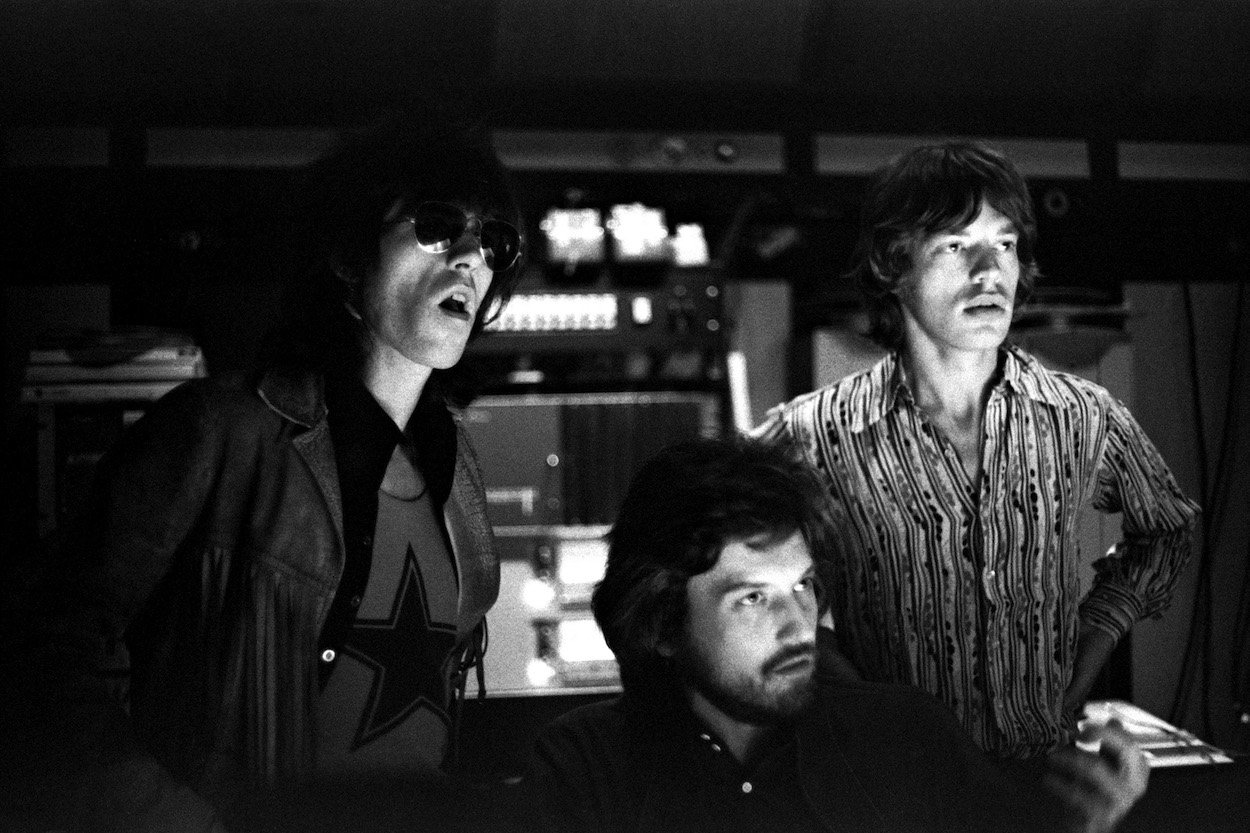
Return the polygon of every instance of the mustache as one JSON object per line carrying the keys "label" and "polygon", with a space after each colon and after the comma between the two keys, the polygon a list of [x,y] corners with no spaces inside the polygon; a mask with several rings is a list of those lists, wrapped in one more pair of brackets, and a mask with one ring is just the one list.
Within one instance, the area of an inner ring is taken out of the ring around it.
{"label": "mustache", "polygon": [[994,288],[986,290],[975,288],[964,292],[962,299],[965,303],[970,302],[976,299],[999,299],[1005,304],[1013,302],[1013,298],[998,288]]}
{"label": "mustache", "polygon": [[816,656],[815,643],[805,643],[800,645],[796,645],[781,649],[762,665],[762,670],[765,674],[773,672],[781,666],[798,659],[810,659],[814,664]]}
{"label": "mustache", "polygon": [[1005,306],[1014,302],[1010,295],[997,290],[992,289],[988,291],[975,290],[968,293],[964,293],[963,303],[968,304],[975,300],[982,300],[997,299],[1003,302],[1004,307]]}

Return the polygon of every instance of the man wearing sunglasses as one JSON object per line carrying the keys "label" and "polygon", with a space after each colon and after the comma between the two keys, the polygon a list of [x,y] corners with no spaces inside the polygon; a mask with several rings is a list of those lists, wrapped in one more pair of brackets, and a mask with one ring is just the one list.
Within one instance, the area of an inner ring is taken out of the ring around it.
{"label": "man wearing sunglasses", "polygon": [[[92,501],[30,605],[7,710],[17,729],[5,735],[23,755],[19,821],[36,828],[157,830],[446,828],[463,812],[444,774],[455,753],[455,701],[484,645],[484,615],[497,596],[499,575],[478,467],[464,431],[449,410],[447,377],[488,316],[506,302],[516,282],[521,245],[516,208],[499,164],[483,142],[436,119],[408,119],[349,141],[309,171],[309,262],[285,327],[267,346],[258,372],[192,381],[158,403],[101,463]],[[128,715],[94,672],[95,656],[122,639],[131,657]]]}

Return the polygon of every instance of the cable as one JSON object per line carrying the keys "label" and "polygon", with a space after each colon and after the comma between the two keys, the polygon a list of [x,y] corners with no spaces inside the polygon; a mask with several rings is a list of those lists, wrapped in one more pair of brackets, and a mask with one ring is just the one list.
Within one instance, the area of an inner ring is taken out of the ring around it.
{"label": "cable", "polygon": [[[1245,723],[1243,716],[1250,715],[1250,568],[1244,575],[1233,632],[1233,661],[1230,677],[1233,687],[1233,704],[1234,734],[1250,732],[1250,724]],[[1243,564],[1250,564],[1250,542],[1248,542]],[[1250,736],[1241,748],[1245,750],[1250,749]]]}
{"label": "cable", "polygon": [[[1212,503],[1205,541],[1211,564],[1211,597],[1208,604],[1213,606],[1214,562],[1216,543],[1224,528],[1231,491],[1231,475],[1235,441],[1239,428],[1239,408],[1241,375],[1238,371],[1241,347],[1246,294],[1246,286],[1243,282],[1238,287],[1234,316],[1226,400],[1219,455],[1210,496]],[[1210,634],[1213,628],[1214,612],[1213,607],[1208,612],[1208,635],[1204,663],[1206,670],[1204,693],[1204,713],[1209,724],[1214,694],[1210,686],[1215,644]],[[1235,625],[1233,633],[1234,645],[1231,679],[1235,685],[1239,675],[1238,632]],[[1243,576],[1243,598],[1250,582],[1250,576]],[[1234,702],[1244,702],[1237,689],[1233,689]],[[1240,603],[1237,621],[1241,620]]]}
{"label": "cable", "polygon": [[[1239,284],[1235,307],[1228,381],[1221,440],[1214,478],[1208,497],[1212,502],[1209,513],[1209,527],[1213,530],[1222,530],[1229,496],[1229,485],[1226,481],[1230,477],[1228,464],[1233,452],[1232,446],[1237,435],[1241,375],[1237,371],[1242,332],[1242,323],[1247,285]],[[1204,504],[1204,513],[1207,508]]]}
{"label": "cable", "polygon": [[[1220,446],[1213,483],[1209,496],[1212,503],[1203,543],[1209,554],[1210,572],[1208,577],[1209,585],[1207,636],[1204,658],[1204,713],[1207,725],[1210,725],[1214,693],[1211,687],[1211,668],[1214,663],[1215,641],[1210,637],[1214,626],[1214,565],[1216,544],[1224,527],[1231,490],[1231,461],[1234,451],[1234,442],[1237,435],[1241,376],[1238,372],[1246,291],[1246,286],[1243,282],[1238,287],[1234,315],[1229,372]],[[1230,679],[1236,681],[1239,658],[1234,647],[1232,668],[1234,675]],[[1238,646],[1236,629],[1234,630],[1234,646]],[[1234,701],[1242,702],[1238,695]],[[1250,577],[1242,577],[1244,582]]]}
{"label": "cable", "polygon": [[[1232,684],[1234,733],[1249,731],[1250,727],[1241,722],[1242,715],[1250,714],[1250,567],[1242,574],[1242,581],[1232,633],[1233,657],[1230,672],[1230,679]],[[1238,399],[1232,387],[1239,379],[1235,366],[1240,354],[1240,327],[1245,307],[1246,285],[1242,283],[1239,287],[1236,310],[1238,329],[1234,332],[1233,351],[1234,370],[1230,384],[1230,401],[1236,403]],[[1236,435],[1240,427],[1234,420],[1226,428],[1226,437]],[[1248,543],[1246,557],[1241,560],[1241,564],[1250,564],[1250,545]],[[1239,414],[1239,409],[1229,409]]]}
{"label": "cable", "polygon": [[[1205,602],[1205,555],[1200,552],[1199,578],[1193,607],[1190,614],[1186,647],[1168,721],[1179,725],[1189,704],[1189,696],[1192,689],[1195,670],[1196,649],[1200,647],[1199,638],[1202,612]],[[1186,319],[1189,366],[1196,423],[1196,430],[1198,446],[1199,488],[1200,502],[1206,508],[1206,469],[1205,436],[1201,414],[1201,399],[1198,385],[1196,351],[1196,338],[1189,286],[1184,284],[1182,290]]]}
{"label": "cable", "polygon": [[[1187,646],[1169,720],[1172,724],[1180,724],[1183,716],[1190,706],[1194,683],[1199,677],[1205,685],[1209,680],[1209,666],[1207,662],[1207,649],[1210,639],[1210,611],[1211,579],[1208,519],[1205,514],[1202,519],[1203,529],[1202,544],[1199,554],[1199,572],[1194,605],[1191,613]],[[1208,490],[1208,461],[1205,429],[1198,369],[1196,328],[1191,289],[1187,282],[1182,285],[1193,412],[1196,425],[1196,439],[1198,447],[1199,501],[1204,510],[1209,509]],[[1203,707],[1201,714],[1204,735],[1210,737],[1210,727],[1207,710]],[[1200,671],[1195,669],[1201,658]]]}
{"label": "cable", "polygon": [[[1226,506],[1230,493],[1230,460],[1239,425],[1237,420],[1240,392],[1238,368],[1246,290],[1245,284],[1239,285],[1235,307],[1227,390],[1220,448],[1213,482],[1209,476],[1209,459],[1198,368],[1196,323],[1190,286],[1184,283],[1182,290],[1186,317],[1189,367],[1198,447],[1199,490],[1202,509],[1203,536],[1199,556],[1199,573],[1196,596],[1190,619],[1187,648],[1171,711],[1171,722],[1178,722],[1193,704],[1195,683],[1202,681],[1200,711],[1204,735],[1210,737],[1212,729],[1211,711],[1213,706],[1211,684],[1214,661],[1213,616],[1215,538],[1223,527]],[[1243,586],[1233,639],[1239,644],[1243,633],[1250,625],[1250,576],[1246,576],[1247,585]],[[1240,686],[1240,657],[1234,655],[1233,684]],[[1238,703],[1244,701],[1238,688]]]}

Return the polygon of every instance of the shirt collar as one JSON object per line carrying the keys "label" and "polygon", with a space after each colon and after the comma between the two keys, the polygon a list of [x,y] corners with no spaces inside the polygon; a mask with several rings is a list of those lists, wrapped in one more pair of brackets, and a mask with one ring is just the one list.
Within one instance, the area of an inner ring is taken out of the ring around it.
{"label": "shirt collar", "polygon": [[911,402],[911,393],[907,386],[898,352],[892,351],[867,372],[866,380],[865,401],[849,403],[849,430],[854,433],[860,433],[875,424],[902,402]]}
{"label": "shirt collar", "polygon": [[1036,359],[1014,345],[1007,345],[1003,348],[1006,355],[1004,363],[1003,384],[1016,393],[1024,395],[1036,401],[1055,407],[1065,407],[1069,404],[1051,373],[1044,369]]}
{"label": "shirt collar", "polygon": [[375,481],[379,482],[396,444],[403,438],[403,434],[359,379],[349,374],[338,372],[328,372],[326,380],[328,419],[341,465],[350,470],[358,470],[369,482],[369,492],[377,488]]}
{"label": "shirt collar", "polygon": [[[867,400],[862,408],[851,406],[850,431],[859,433],[875,424],[897,407],[914,404],[913,396],[906,379],[899,353],[892,351],[867,372]],[[1004,359],[1002,377],[996,389],[1010,391],[1054,407],[1064,407],[1067,403],[1048,372],[1032,357],[1015,345],[1006,344],[999,350]]]}
{"label": "shirt collar", "polygon": [[737,761],[722,738],[695,713],[685,698],[675,693],[663,702],[663,708],[657,708],[661,701],[636,695],[625,694],[622,701],[626,710],[632,710],[660,733],[666,736],[683,738],[688,744],[705,749],[721,758],[729,766],[744,773],[756,769],[780,749],[794,742],[797,736],[795,724],[782,727],[769,743],[769,749],[748,767]]}

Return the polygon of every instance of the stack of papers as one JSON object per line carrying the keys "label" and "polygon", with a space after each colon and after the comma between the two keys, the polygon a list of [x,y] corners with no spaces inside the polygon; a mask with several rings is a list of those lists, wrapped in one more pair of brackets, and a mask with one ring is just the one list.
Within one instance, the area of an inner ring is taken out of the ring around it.
{"label": "stack of papers", "polygon": [[1115,700],[1097,700],[1085,703],[1085,718],[1079,724],[1102,725],[1116,719],[1140,746],[1151,768],[1189,765],[1231,763],[1232,759],[1226,752],[1201,740],[1191,733],[1173,725],[1139,707],[1125,701]]}

